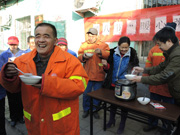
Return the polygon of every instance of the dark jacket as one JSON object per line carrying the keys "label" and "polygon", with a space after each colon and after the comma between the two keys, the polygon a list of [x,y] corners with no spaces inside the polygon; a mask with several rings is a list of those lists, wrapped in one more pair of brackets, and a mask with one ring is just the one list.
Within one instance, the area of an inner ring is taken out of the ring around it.
{"label": "dark jacket", "polygon": [[151,76],[144,76],[141,78],[141,82],[145,84],[156,85],[165,84],[163,83],[168,83],[169,92],[179,105],[180,105],[180,47],[178,42],[172,46],[169,50],[163,53],[163,54],[165,57],[165,61],[157,66],[148,68],[145,68],[144,73],[146,73],[150,75]]}
{"label": "dark jacket", "polygon": [[[110,67],[108,71],[106,71],[107,74],[103,84],[103,88],[110,88],[111,86],[112,81],[113,67],[114,65],[113,60],[113,56],[115,51],[114,50],[118,47],[114,47],[116,48],[110,49],[110,56],[109,56],[107,61],[110,65]],[[131,73],[133,67],[135,66],[139,66],[139,60],[137,56],[136,50],[130,47],[131,48],[130,59],[128,64],[128,68],[127,73]]]}

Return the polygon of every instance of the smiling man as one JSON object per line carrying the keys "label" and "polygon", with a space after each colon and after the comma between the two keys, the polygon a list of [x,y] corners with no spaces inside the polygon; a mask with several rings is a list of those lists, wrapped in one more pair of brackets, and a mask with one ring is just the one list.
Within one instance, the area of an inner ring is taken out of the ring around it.
{"label": "smiling man", "polygon": [[[83,93],[86,88],[88,81],[88,77],[86,73],[78,59],[70,54],[62,50],[56,46],[57,40],[57,35],[56,28],[52,25],[48,23],[41,23],[36,26],[35,31],[35,42],[36,48],[32,51],[26,54],[21,57],[15,59],[14,63],[8,63],[2,68],[1,77],[1,82],[6,89],[11,92],[17,92],[19,87],[21,88],[24,109],[25,123],[28,131],[28,135],[80,135],[79,122],[79,95]],[[20,81],[17,70],[15,70],[16,65],[20,70],[26,73],[32,73],[33,75],[37,75],[42,76],[42,80],[38,83],[34,85],[27,85]]]}

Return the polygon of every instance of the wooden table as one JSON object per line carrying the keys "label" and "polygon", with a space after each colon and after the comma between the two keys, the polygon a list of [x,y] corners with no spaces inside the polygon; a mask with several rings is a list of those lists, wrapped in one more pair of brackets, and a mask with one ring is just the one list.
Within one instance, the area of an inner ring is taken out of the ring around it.
{"label": "wooden table", "polygon": [[[148,118],[150,116],[155,117],[159,119],[169,121],[170,123],[170,124],[177,125],[178,120],[180,115],[180,108],[179,106],[161,102],[160,103],[167,109],[163,110],[158,110],[152,107],[150,104],[146,105],[141,105],[137,100],[125,101],[117,99],[114,95],[114,91],[112,90],[101,88],[101,89],[88,93],[87,95],[91,97],[90,106],[90,135],[93,135],[93,99],[97,99],[104,103],[103,104],[97,111],[104,109],[104,132],[106,129],[106,111],[108,110],[107,105],[107,103],[116,105],[120,108],[123,108],[127,110],[128,112],[128,117],[138,121],[146,123],[143,121],[145,120],[140,120],[140,119],[136,117],[141,116],[139,117],[144,116]],[[172,131],[169,124],[168,129],[168,132],[171,133]],[[134,118],[133,115],[129,116],[129,114],[136,114]],[[155,103],[160,102],[158,101],[154,101]],[[147,124],[147,120],[146,118],[146,122]]]}

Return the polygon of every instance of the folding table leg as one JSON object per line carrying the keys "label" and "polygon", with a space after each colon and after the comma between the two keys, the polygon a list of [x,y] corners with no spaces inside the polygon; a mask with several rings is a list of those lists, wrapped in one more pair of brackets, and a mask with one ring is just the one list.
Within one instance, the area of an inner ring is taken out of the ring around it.
{"label": "folding table leg", "polygon": [[93,135],[93,99],[94,98],[90,97],[90,135]]}
{"label": "folding table leg", "polygon": [[107,107],[107,103],[105,101],[103,106],[104,110],[104,131],[106,131],[106,115]]}

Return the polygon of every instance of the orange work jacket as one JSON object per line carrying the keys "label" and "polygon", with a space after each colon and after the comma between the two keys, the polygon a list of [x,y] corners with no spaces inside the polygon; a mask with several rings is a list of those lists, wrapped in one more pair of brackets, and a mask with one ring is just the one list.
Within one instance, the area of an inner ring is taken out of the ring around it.
{"label": "orange work jacket", "polygon": [[[150,67],[159,65],[159,64],[165,60],[165,57],[163,55],[163,51],[159,49],[159,46],[157,45],[155,45],[149,52],[146,62],[145,68],[146,67]],[[162,85],[149,85],[149,88],[150,92],[158,94],[164,96],[168,97],[172,97],[169,92],[168,87],[168,85],[166,84]]]}
{"label": "orange work jacket", "polygon": [[[54,51],[51,56],[44,74],[43,73],[42,78],[41,89],[39,89],[30,85],[27,85],[20,81],[20,78],[17,76],[12,79],[8,80],[4,77],[4,69],[2,69],[1,76],[1,81],[3,85],[8,91],[13,92],[18,92],[18,87],[21,87],[22,97],[23,104],[24,110],[25,123],[28,131],[28,135],[80,135],[79,122],[79,95],[83,93],[86,88],[88,82],[88,78],[86,73],[82,65],[77,58],[70,54],[61,50],[59,47],[55,47]],[[35,48],[33,51],[15,59],[14,63],[16,64],[19,69],[26,73],[32,73],[33,75],[37,75],[36,66],[33,60],[38,51]]]}
{"label": "orange work jacket", "polygon": [[[105,77],[105,73],[103,68],[102,59],[106,59],[107,60],[110,53],[110,51],[108,50],[110,50],[109,46],[105,43],[100,41],[99,39],[98,41],[93,44],[87,43],[89,42],[84,42],[80,47],[78,51],[78,58],[83,64],[84,68],[88,75],[89,79],[89,80],[94,81],[104,81]],[[85,53],[93,53],[94,55],[87,60],[83,60],[83,54]],[[101,57],[100,57],[94,52],[97,48],[101,49],[102,55]]]}

